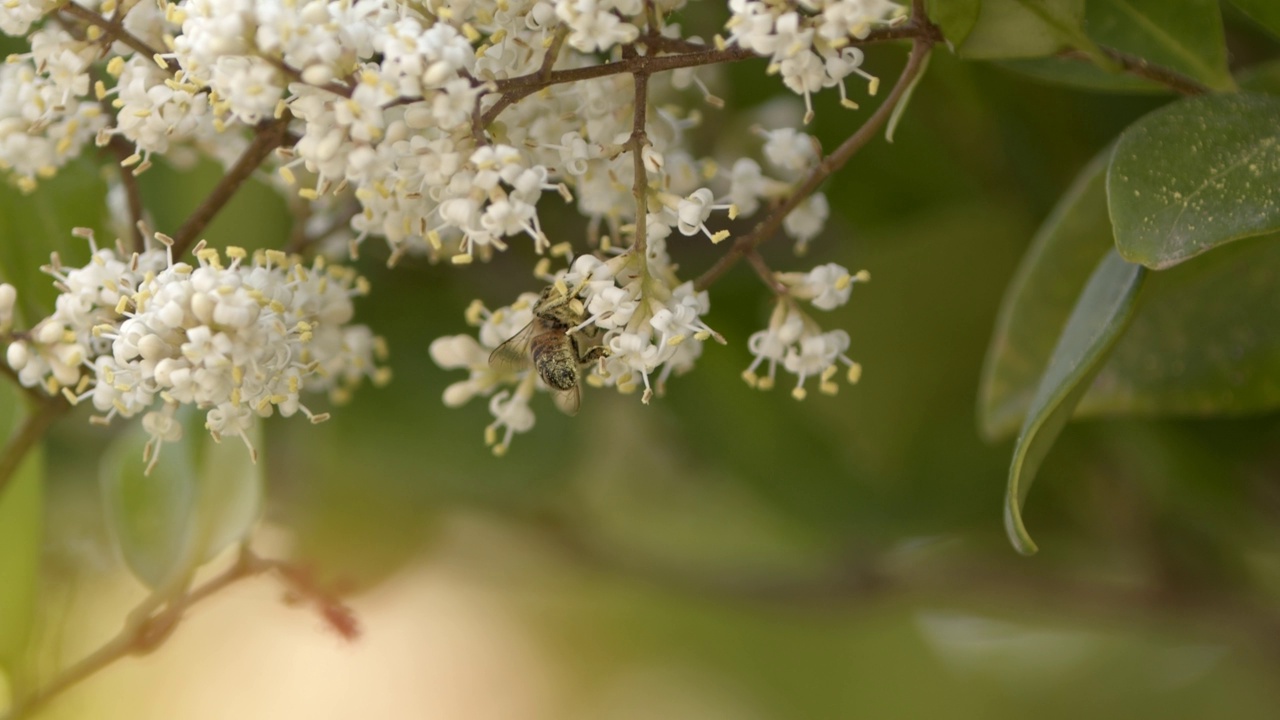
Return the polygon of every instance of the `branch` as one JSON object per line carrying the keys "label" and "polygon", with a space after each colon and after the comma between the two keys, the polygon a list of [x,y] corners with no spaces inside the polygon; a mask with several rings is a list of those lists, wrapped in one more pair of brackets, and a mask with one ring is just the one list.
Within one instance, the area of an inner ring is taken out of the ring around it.
{"label": "branch", "polygon": [[133,613],[121,632],[97,650],[65,670],[44,687],[27,698],[20,698],[8,715],[0,716],[0,720],[20,720],[31,715],[57,697],[103,669],[128,656],[144,654],[155,649],[169,637],[188,609],[239,581],[274,571],[295,595],[314,601],[329,624],[346,639],[354,639],[358,631],[350,611],[334,598],[316,587],[306,573],[288,562],[263,558],[244,547],[234,564],[224,572],[157,609],[163,604],[153,597],[148,599]]}
{"label": "branch", "polygon": [[119,136],[112,136],[108,148],[116,155],[120,181],[126,195],[127,205],[133,236],[133,247],[135,251],[142,252],[146,247],[146,240],[143,235],[141,224],[144,216],[144,206],[136,176],[132,170],[121,163],[130,157],[137,151],[130,143]]}
{"label": "branch", "polygon": [[644,149],[648,144],[646,129],[648,74],[638,73],[633,76],[634,88],[633,131],[627,143],[633,156],[633,193],[636,206],[634,252],[639,261],[642,275],[647,275],[647,206],[648,180],[646,168],[644,164]]}
{"label": "branch", "polygon": [[[634,45],[646,45],[651,54],[645,55],[635,54],[617,61],[592,66],[548,72],[545,68],[521,76],[493,81],[494,91],[501,95],[497,102],[483,113],[482,120],[485,126],[491,124],[504,109],[539,90],[558,84],[577,82],[622,74],[651,74],[684,68],[733,62],[761,57],[753,52],[735,45],[721,50],[690,42],[658,36],[640,38]],[[914,23],[907,23],[898,26],[874,30],[866,38],[850,43],[858,46],[888,41],[936,36],[937,30],[933,26]],[[654,53],[672,51],[676,54],[659,55]]]}
{"label": "branch", "polygon": [[[1192,78],[1166,67],[1150,63],[1147,59],[1105,46],[1100,46],[1101,51],[1110,59],[1116,62],[1125,73],[1154,82],[1183,95],[1192,96],[1210,93],[1211,89]],[[1076,49],[1061,54],[1064,57],[1092,62],[1092,58]]]}
{"label": "branch", "polygon": [[[108,41],[119,41],[148,58],[153,59],[162,52],[126,30],[118,19],[108,19],[97,13],[71,2],[67,2],[59,8],[60,12],[70,17],[100,28]],[[172,73],[177,73],[181,69],[177,62],[171,59],[164,59],[165,69]],[[110,42],[105,43],[109,46]]]}
{"label": "branch", "polygon": [[285,144],[288,136],[287,129],[291,116],[287,113],[280,119],[264,121],[255,128],[255,137],[236,162],[200,205],[188,218],[173,236],[174,241],[173,250],[175,258],[183,255],[242,185],[274,149]]}
{"label": "branch", "polygon": [[845,165],[852,156],[872,139],[887,122],[919,74],[934,42],[933,33],[921,33],[915,38],[907,64],[886,99],[857,131],[843,142],[835,151],[822,159],[804,182],[790,195],[755,226],[752,231],[736,240],[725,255],[695,281],[696,290],[705,290],[743,257],[776,234],[786,216],[811,194],[833,173]]}

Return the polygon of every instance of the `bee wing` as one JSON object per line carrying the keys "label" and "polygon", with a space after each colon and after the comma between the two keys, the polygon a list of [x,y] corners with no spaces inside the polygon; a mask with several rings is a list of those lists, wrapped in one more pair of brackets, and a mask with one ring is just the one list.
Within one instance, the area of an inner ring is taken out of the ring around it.
{"label": "bee wing", "polygon": [[581,400],[580,387],[576,385],[568,390],[558,390],[552,389],[551,394],[556,406],[564,413],[571,416],[576,415],[580,408]]}
{"label": "bee wing", "polygon": [[532,364],[529,349],[529,342],[533,335],[533,323],[529,323],[521,330],[493,350],[488,359],[489,366],[495,370],[515,373],[527,369]]}

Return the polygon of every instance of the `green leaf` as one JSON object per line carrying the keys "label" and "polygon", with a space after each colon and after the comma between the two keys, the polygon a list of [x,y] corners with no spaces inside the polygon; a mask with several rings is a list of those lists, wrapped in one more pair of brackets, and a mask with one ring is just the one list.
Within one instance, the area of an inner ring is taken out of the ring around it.
{"label": "green leaf", "polygon": [[1280,236],[1265,236],[1237,243],[1149,277],[1142,307],[1076,410],[1076,416],[1112,414],[1181,415],[1218,415],[1263,412],[1280,406],[1280,307]]}
{"label": "green leaf", "polygon": [[[199,494],[197,510],[198,545],[201,549],[201,561],[208,561],[228,546],[245,538],[257,521],[261,509],[263,489],[265,482],[265,463],[254,461],[254,457],[239,437],[224,438],[221,443],[213,442],[201,426],[194,436],[200,440],[203,450],[199,463]],[[248,439],[256,447],[262,447],[261,419],[255,417]]]}
{"label": "green leaf", "polygon": [[1046,57],[1002,61],[1000,66],[1020,74],[1039,80],[1092,91],[1133,93],[1170,93],[1170,89],[1158,83],[1131,74],[1107,71],[1093,64],[1073,58],[1057,57]]}
{"label": "green leaf", "polygon": [[1072,46],[1089,43],[1081,28],[1085,17],[1085,0],[983,0],[976,20],[967,36],[957,50],[962,57],[973,59],[1003,59],[1048,56]]}
{"label": "green leaf", "polygon": [[946,39],[954,48],[962,44],[976,23],[982,0],[925,0],[926,11],[930,20],[941,28]]}
{"label": "green leaf", "polygon": [[[184,411],[178,415],[184,426],[184,438],[177,443],[165,443],[154,468],[148,475],[141,455],[149,437],[137,422],[115,441],[103,460],[103,489],[109,524],[128,566],[141,581],[159,592],[170,588],[226,547],[246,537],[259,516],[265,467],[254,463],[252,455],[238,437],[225,438],[217,444],[204,429],[204,412]],[[248,440],[259,446],[261,421],[255,419]]]}
{"label": "green leaf", "polygon": [[986,438],[994,440],[1016,431],[1022,422],[1061,330],[1097,261],[1112,246],[1113,240],[1106,206],[1105,171],[1110,149],[1100,154],[1083,169],[1036,234],[1003,298],[981,377],[978,407],[979,424]]}
{"label": "green leaf", "polygon": [[113,441],[103,458],[100,471],[107,524],[126,564],[136,577],[153,590],[162,591],[172,589],[175,583],[182,581],[192,567],[191,559],[194,553],[191,521],[198,495],[197,478],[185,443],[164,443],[149,474],[143,458],[143,449],[150,439],[139,421],[135,421]]}
{"label": "green leaf", "polygon": [[1241,70],[1237,77],[1240,87],[1246,91],[1276,95],[1280,95],[1280,60],[1272,60],[1267,62],[1252,65]]}
{"label": "green leaf", "polygon": [[27,321],[33,323],[50,313],[56,293],[51,278],[39,271],[40,266],[48,263],[50,252],[59,251],[65,259],[87,259],[89,253],[86,241],[71,236],[71,229],[80,226],[94,228],[101,243],[115,240],[109,231],[109,220],[104,200],[107,190],[96,164],[86,158],[69,163],[53,178],[42,181],[35,192],[26,196],[0,179],[0,279],[11,283],[18,289],[18,304]]}
{"label": "green leaf", "polygon": [[1232,4],[1252,19],[1278,37],[1280,37],[1280,4],[1273,0],[1231,0]]}
{"label": "green leaf", "polygon": [[1113,345],[1123,332],[1135,310],[1138,293],[1146,272],[1142,266],[1125,262],[1113,251],[1109,251],[1090,278],[1078,300],[1052,354],[1049,364],[1042,377],[1016,443],[1009,473],[1004,512],[1006,531],[1015,549],[1025,554],[1033,554],[1037,549],[1026,530],[1021,514],[1027,493],[1037,470]]}
{"label": "green leaf", "polygon": [[1145,116],[1121,134],[1108,173],[1108,200],[1119,253],[1126,259],[1156,269],[1167,268],[1221,244],[1246,237],[1280,231],[1280,98],[1256,95],[1212,95],[1181,100]]}
{"label": "green leaf", "polygon": [[[31,449],[0,494],[0,670],[14,670],[23,660],[36,610],[43,529],[43,461],[39,447]],[[9,382],[0,385],[0,439],[8,439],[16,431],[26,413],[17,389]]]}
{"label": "green leaf", "polygon": [[1235,87],[1227,65],[1227,54],[1221,14],[1216,0],[1090,0],[1086,18],[1088,35],[1095,41],[1189,76],[1214,89],[1229,90]]}

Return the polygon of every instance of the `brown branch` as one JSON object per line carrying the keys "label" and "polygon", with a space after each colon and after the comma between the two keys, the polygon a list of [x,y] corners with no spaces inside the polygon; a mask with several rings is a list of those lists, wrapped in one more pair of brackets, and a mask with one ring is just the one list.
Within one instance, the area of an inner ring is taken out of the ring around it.
{"label": "brown branch", "polygon": [[264,121],[255,127],[255,135],[251,143],[205,199],[187,219],[173,236],[174,243],[173,248],[174,256],[178,257],[185,253],[207,226],[272,151],[285,144],[288,138],[287,128],[291,117],[287,111],[281,119]]}
{"label": "brown branch", "polygon": [[316,587],[305,571],[285,561],[262,558],[244,547],[234,565],[208,581],[165,604],[153,597],[148,599],[132,614],[125,628],[107,643],[62,672],[47,685],[26,698],[19,698],[12,710],[0,720],[18,720],[29,716],[58,696],[105,668],[128,656],[145,654],[157,648],[171,635],[187,610],[233,584],[269,572],[275,572],[294,595],[313,601],[332,628],[345,638],[352,639],[358,631],[350,611],[332,596]]}
{"label": "brown branch", "polygon": [[647,234],[648,180],[646,168],[644,164],[644,149],[648,144],[646,128],[648,84],[648,75],[641,72],[633,76],[634,88],[633,130],[628,142],[633,158],[633,192],[636,209],[634,251],[639,260],[642,275],[647,274]]}
{"label": "brown branch", "polygon": [[144,206],[136,176],[129,167],[125,167],[122,163],[137,151],[126,139],[113,135],[107,147],[116,155],[120,181],[126,195],[128,213],[129,213],[133,247],[136,252],[143,252],[146,248],[146,243],[140,223],[143,219],[144,213]]}
{"label": "brown branch", "polygon": [[897,106],[916,79],[934,42],[935,34],[921,33],[914,42],[907,64],[886,99],[857,131],[843,142],[836,150],[822,159],[804,182],[790,195],[764,218],[748,234],[738,238],[726,253],[695,281],[696,290],[704,290],[752,250],[775,235],[786,216],[808,197],[834,172],[844,166],[853,155],[870,141],[888,121]]}
{"label": "brown branch", "polygon": [[0,453],[0,497],[2,497],[27,454],[38,445],[53,422],[71,406],[60,397],[49,397],[45,396],[26,417],[15,433],[8,439]]}
{"label": "brown branch", "polygon": [[[59,8],[60,12],[70,17],[102,29],[107,40],[107,47],[111,42],[119,41],[150,59],[154,59],[161,52],[125,29],[120,21],[114,18],[110,19],[72,2],[67,2]],[[180,68],[177,62],[171,59],[165,59],[165,68],[171,73],[176,73]]]}
{"label": "brown branch", "polygon": [[781,284],[761,254],[754,247],[746,252],[745,257],[756,273],[764,283],[768,287],[776,294],[781,295],[786,294],[787,290],[785,286]]}
{"label": "brown branch", "polygon": [[[1166,67],[1150,63],[1147,59],[1105,46],[1099,47],[1107,57],[1116,62],[1125,73],[1154,82],[1182,95],[1191,96],[1210,93],[1211,89],[1192,78]],[[1061,53],[1061,57],[1092,62],[1092,57],[1076,49]]]}

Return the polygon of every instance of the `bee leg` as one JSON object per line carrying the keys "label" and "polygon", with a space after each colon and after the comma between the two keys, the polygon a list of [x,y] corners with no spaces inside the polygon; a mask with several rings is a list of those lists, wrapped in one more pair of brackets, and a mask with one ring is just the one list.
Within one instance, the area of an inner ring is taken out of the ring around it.
{"label": "bee leg", "polygon": [[585,365],[602,359],[612,354],[607,346],[599,345],[583,349],[577,336],[575,334],[574,339],[574,347],[578,360],[581,365]]}

